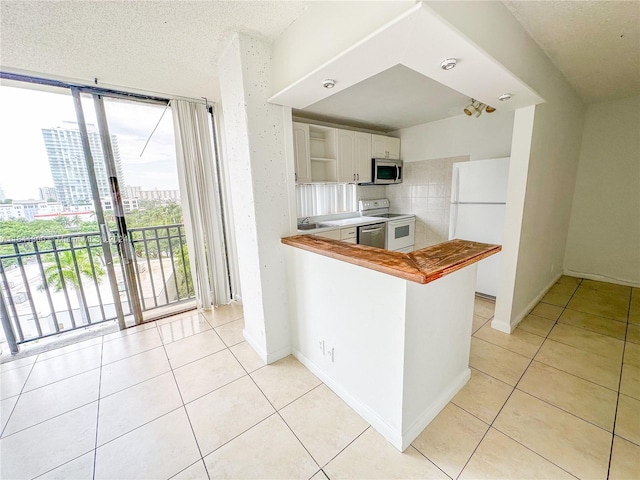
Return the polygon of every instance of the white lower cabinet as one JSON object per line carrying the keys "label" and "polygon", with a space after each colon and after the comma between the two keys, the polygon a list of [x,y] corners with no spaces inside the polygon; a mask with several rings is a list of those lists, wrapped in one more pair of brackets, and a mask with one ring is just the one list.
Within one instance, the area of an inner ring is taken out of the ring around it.
{"label": "white lower cabinet", "polygon": [[315,234],[316,235],[322,237],[336,240],[340,240],[346,243],[357,244],[357,227],[349,227],[345,228],[327,231]]}
{"label": "white lower cabinet", "polygon": [[357,227],[350,227],[348,228],[342,228],[340,231],[340,240],[351,244],[357,244]]}
{"label": "white lower cabinet", "polygon": [[339,230],[332,230],[315,234],[320,237],[322,237],[337,240],[341,240],[341,231]]}

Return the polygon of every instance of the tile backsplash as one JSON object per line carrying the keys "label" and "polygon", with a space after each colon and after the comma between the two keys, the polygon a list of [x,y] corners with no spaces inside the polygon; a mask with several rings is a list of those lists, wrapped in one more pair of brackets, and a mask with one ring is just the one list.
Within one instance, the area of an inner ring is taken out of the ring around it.
{"label": "tile backsplash", "polygon": [[416,217],[415,238],[415,250],[443,242],[448,239],[452,172],[452,163],[469,161],[469,156],[457,156],[404,163],[403,184],[384,186],[385,192],[377,198],[384,197],[389,198],[392,212],[407,213],[414,213]]}
{"label": "tile backsplash", "polygon": [[368,200],[375,199],[386,198],[387,193],[386,186],[381,185],[369,186],[360,186],[360,184],[357,188],[357,200]]}

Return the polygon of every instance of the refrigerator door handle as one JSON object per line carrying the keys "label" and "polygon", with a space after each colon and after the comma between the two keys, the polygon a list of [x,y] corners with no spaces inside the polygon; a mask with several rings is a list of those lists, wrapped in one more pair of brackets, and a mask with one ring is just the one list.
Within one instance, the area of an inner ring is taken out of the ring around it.
{"label": "refrigerator door handle", "polygon": [[458,205],[453,203],[451,204],[450,221],[449,239],[454,239],[455,237],[457,224],[458,214]]}
{"label": "refrigerator door handle", "polygon": [[453,169],[453,180],[452,197],[451,199],[452,203],[457,203],[459,199],[459,169],[455,167]]}

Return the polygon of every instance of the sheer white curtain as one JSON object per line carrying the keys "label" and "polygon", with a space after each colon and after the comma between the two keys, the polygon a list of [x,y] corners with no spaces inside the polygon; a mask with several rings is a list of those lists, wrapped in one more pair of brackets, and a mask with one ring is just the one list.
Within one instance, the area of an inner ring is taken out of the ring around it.
{"label": "sheer white curtain", "polygon": [[356,196],[356,186],[353,184],[303,184],[296,186],[296,192],[297,210],[299,217],[322,215],[357,211]]}
{"label": "sheer white curtain", "polygon": [[205,105],[200,103],[174,99],[171,103],[176,143],[179,183],[191,272],[198,307],[207,309],[214,305],[226,304],[230,302],[228,276],[218,186],[214,164],[214,156],[210,126],[210,116]]}

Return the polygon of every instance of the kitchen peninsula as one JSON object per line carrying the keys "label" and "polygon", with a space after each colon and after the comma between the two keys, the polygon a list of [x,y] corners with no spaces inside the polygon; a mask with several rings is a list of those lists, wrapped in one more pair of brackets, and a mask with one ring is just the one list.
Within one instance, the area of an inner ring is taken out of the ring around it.
{"label": "kitchen peninsula", "polygon": [[360,245],[353,245],[312,235],[298,235],[281,239],[287,247],[291,319],[291,341],[293,354],[398,449],[403,452],[468,380],[471,374],[468,366],[474,302],[477,262],[500,251],[500,246],[460,240],[453,240],[409,253],[401,253]]}

